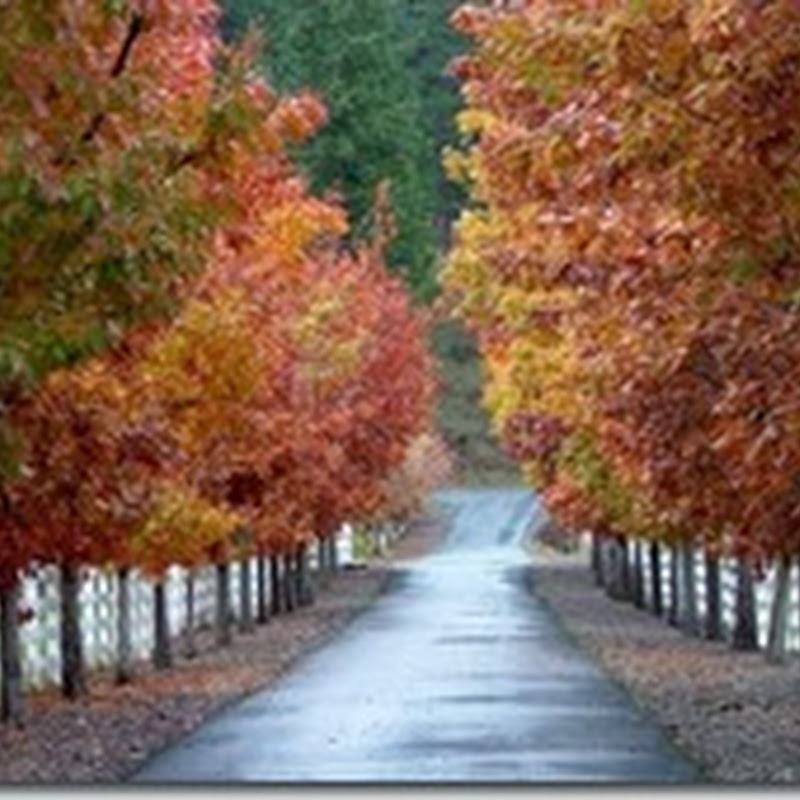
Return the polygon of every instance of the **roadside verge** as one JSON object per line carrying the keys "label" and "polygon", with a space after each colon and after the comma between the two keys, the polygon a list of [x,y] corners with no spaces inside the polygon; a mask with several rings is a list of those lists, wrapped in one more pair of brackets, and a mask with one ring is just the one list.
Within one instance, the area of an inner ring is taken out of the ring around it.
{"label": "roadside verge", "polygon": [[797,784],[800,780],[800,658],[782,667],[765,664],[763,654],[734,652],[727,645],[688,636],[653,615],[623,602],[611,600],[593,583],[587,553],[561,554],[541,545],[533,545],[531,590],[549,605],[565,629],[596,658],[610,676],[630,691],[639,705],[665,726],[677,746],[700,764],[710,782],[744,784]]}
{"label": "roadside verge", "polygon": [[336,635],[357,615],[370,606],[388,586],[394,561],[420,556],[439,542],[445,531],[446,521],[432,515],[417,519],[387,557],[372,560],[362,569],[341,569],[326,586],[317,588],[315,604],[273,618],[251,634],[238,634],[229,648],[216,648],[211,632],[200,632],[197,637],[198,655],[190,660],[180,657],[168,672],[155,672],[149,664],[139,664],[135,681],[123,687],[114,686],[111,674],[97,673],[91,676],[89,696],[76,702],[65,702],[55,690],[31,694],[26,728],[0,727],[0,784],[115,784],[123,781],[153,755],[175,742],[230,704],[271,685],[299,659]]}

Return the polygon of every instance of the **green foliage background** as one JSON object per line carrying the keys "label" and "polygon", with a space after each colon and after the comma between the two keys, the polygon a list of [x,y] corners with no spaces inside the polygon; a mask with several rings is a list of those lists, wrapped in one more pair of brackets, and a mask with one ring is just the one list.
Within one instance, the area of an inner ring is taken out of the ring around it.
{"label": "green foliage background", "polygon": [[321,95],[329,108],[330,121],[317,137],[296,155],[307,170],[315,190],[335,189],[344,193],[355,237],[369,232],[375,188],[384,177],[389,179],[398,232],[389,254],[390,265],[402,273],[417,297],[429,301],[436,293],[436,271],[459,200],[459,191],[443,177],[439,151],[452,136],[453,115],[460,104],[456,83],[447,73],[448,62],[464,48],[462,40],[448,25],[449,14],[457,4],[454,0],[272,0],[225,0],[224,30],[228,37],[238,37],[252,25],[259,29],[265,42],[262,64],[270,80],[280,92],[309,87]]}

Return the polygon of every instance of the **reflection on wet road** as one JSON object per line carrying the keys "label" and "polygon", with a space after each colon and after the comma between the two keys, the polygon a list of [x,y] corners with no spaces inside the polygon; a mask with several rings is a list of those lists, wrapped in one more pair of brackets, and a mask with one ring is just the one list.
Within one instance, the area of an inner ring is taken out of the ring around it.
{"label": "reflection on wet road", "polygon": [[444,491],[439,497],[454,520],[447,540],[434,554],[404,566],[385,595],[331,643],[304,660],[272,688],[243,701],[150,762],[133,780],[141,782],[420,782],[424,783],[609,782],[663,783],[695,779],[694,770],[673,751],[658,728],[638,712],[630,700],[564,634],[545,607],[529,592],[529,559],[522,546],[526,531],[541,513],[534,496],[524,490],[483,490]]}

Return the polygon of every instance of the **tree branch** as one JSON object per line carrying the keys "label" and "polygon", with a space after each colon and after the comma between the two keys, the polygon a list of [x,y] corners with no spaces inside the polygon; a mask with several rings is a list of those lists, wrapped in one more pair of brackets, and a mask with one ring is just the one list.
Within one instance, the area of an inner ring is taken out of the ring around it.
{"label": "tree branch", "polygon": [[[134,46],[144,29],[144,19],[141,12],[135,12],[131,17],[125,39],[110,72],[110,77],[115,80],[123,73],[127,65]],[[93,118],[89,125],[80,137],[81,143],[88,143],[92,141],[99,131],[106,117],[105,112],[98,112]]]}
{"label": "tree branch", "polygon": [[144,18],[141,12],[135,12],[132,16],[129,25],[126,37],[110,74],[112,78],[117,78],[125,69],[134,45],[136,41],[143,32],[144,28]]}

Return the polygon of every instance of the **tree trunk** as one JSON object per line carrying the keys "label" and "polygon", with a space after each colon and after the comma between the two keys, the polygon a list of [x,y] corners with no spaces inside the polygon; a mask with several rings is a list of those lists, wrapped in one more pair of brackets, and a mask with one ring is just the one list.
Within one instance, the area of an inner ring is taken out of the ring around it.
{"label": "tree trunk", "polygon": [[171,668],[173,661],[172,656],[168,610],[168,602],[166,585],[163,578],[157,581],[153,586],[154,634],[154,645],[152,653],[152,662],[155,669],[164,670]]}
{"label": "tree trunk", "polygon": [[602,557],[602,545],[600,536],[594,531],[591,532],[591,565],[596,585],[600,587],[604,586],[603,558]]}
{"label": "tree trunk", "polygon": [[24,723],[25,707],[22,679],[22,664],[19,634],[19,607],[20,585],[16,582],[12,587],[0,591],[0,664],[1,668],[0,695],[0,718],[5,722],[12,722],[21,727]]}
{"label": "tree trunk", "polygon": [[257,558],[257,623],[260,625],[267,624],[269,617],[268,611],[266,557],[260,554]]}
{"label": "tree trunk", "polygon": [[621,536],[615,536],[607,541],[606,548],[610,556],[611,565],[609,578],[606,582],[607,592],[612,599],[619,600],[630,600],[630,571],[628,563],[628,557],[627,540]]}
{"label": "tree trunk", "polygon": [[616,569],[613,540],[606,536],[599,536],[599,550],[601,581],[600,584],[608,596],[612,596],[614,590]]}
{"label": "tree trunk", "polygon": [[698,630],[697,596],[696,591],[694,559],[694,550],[691,542],[683,541],[680,546],[680,597],[679,602],[680,628],[689,634],[696,635]]}
{"label": "tree trunk", "polygon": [[787,631],[790,594],[791,558],[787,556],[781,556],[778,561],[774,597],[771,610],[768,641],[766,655],[767,662],[774,664],[783,664],[786,660],[786,635]]}
{"label": "tree trunk", "polygon": [[282,581],[284,594],[283,597],[283,608],[288,612],[294,611],[297,605],[296,600],[296,579],[292,555],[283,555]]}
{"label": "tree trunk", "polygon": [[333,575],[337,572],[339,567],[338,562],[338,554],[336,533],[327,536],[325,541],[326,541],[328,552],[328,566],[330,574]]}
{"label": "tree trunk", "polygon": [[307,544],[303,543],[298,548],[296,555],[298,582],[298,597],[300,605],[306,606],[314,604],[314,588],[311,581],[309,566],[309,556]]}
{"label": "tree trunk", "polygon": [[61,610],[60,633],[61,661],[61,686],[63,697],[73,700],[85,694],[87,689],[86,683],[80,615],[79,597],[81,585],[80,567],[66,564],[60,567],[60,602]]}
{"label": "tree trunk", "polygon": [[252,606],[251,577],[251,564],[249,556],[240,560],[240,606],[239,629],[241,633],[250,633],[254,631],[255,627]]}
{"label": "tree trunk", "polygon": [[133,676],[132,661],[131,599],[130,592],[130,568],[124,566],[117,569],[117,646],[115,672],[115,680],[118,685],[122,685],[131,681]]}
{"label": "tree trunk", "polygon": [[223,647],[231,646],[232,641],[230,593],[230,571],[229,564],[224,562],[216,564],[216,641],[218,646]]}
{"label": "tree trunk", "polygon": [[623,536],[618,536],[617,541],[619,549],[620,569],[620,589],[621,595],[620,599],[628,601],[632,599],[632,579],[629,552],[629,543],[627,537]]}
{"label": "tree trunk", "polygon": [[317,554],[317,566],[316,577],[319,585],[324,586],[328,583],[330,575],[330,570],[328,562],[329,549],[327,548],[325,539],[318,539],[316,544]]}
{"label": "tree trunk", "polygon": [[706,603],[705,636],[708,640],[719,640],[723,639],[722,624],[721,585],[720,563],[718,557],[706,550],[705,554],[706,590]]}
{"label": "tree trunk", "polygon": [[283,604],[283,592],[279,557],[275,555],[271,555],[269,560],[270,564],[270,577],[271,613],[274,617],[284,611]]}
{"label": "tree trunk", "polygon": [[663,613],[663,599],[660,551],[660,544],[656,541],[652,541],[649,546],[649,557],[652,593],[651,602],[651,610],[656,616],[661,617]]}
{"label": "tree trunk", "polygon": [[678,550],[675,545],[670,545],[670,602],[667,617],[667,621],[669,625],[677,627],[679,619],[679,563]]}
{"label": "tree trunk", "polygon": [[744,557],[738,557],[737,562],[736,610],[732,645],[735,650],[753,651],[758,650],[757,624],[754,581],[751,566]]}
{"label": "tree trunk", "polygon": [[633,601],[636,608],[645,609],[644,577],[642,544],[641,540],[637,538],[634,543],[634,561],[633,584]]}
{"label": "tree trunk", "polygon": [[195,633],[196,628],[195,613],[195,583],[196,581],[194,569],[191,568],[187,570],[185,582],[185,598],[186,618],[184,634],[184,656],[188,659],[196,658],[197,652]]}

